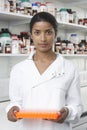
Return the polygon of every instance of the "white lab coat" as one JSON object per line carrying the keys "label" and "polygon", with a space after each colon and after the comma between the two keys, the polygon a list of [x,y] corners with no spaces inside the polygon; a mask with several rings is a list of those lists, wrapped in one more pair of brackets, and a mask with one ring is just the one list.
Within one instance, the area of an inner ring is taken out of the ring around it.
{"label": "white lab coat", "polygon": [[23,119],[19,121],[21,123],[20,124],[16,130],[71,130],[70,124],[72,121],[76,122],[79,118],[82,112],[82,106],[80,94],[79,75],[72,62],[65,59],[59,54],[54,62],[49,66],[45,72],[41,75],[40,74],[32,59],[32,53],[27,60],[21,62],[14,66],[11,72],[10,83],[9,89],[9,93],[11,101],[9,105],[6,109],[7,113],[12,106],[16,106],[15,105],[20,107],[20,109],[29,110],[43,110],[54,111],[54,110],[58,111],[63,107],[65,106],[69,108],[69,114],[64,123],[62,124],[46,120],[40,119]]}

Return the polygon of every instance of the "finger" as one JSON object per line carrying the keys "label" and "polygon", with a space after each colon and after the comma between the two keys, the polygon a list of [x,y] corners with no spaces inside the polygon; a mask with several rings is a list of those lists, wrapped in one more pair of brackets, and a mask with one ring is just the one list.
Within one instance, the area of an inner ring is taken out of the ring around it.
{"label": "finger", "polygon": [[65,118],[65,112],[64,112],[60,115],[62,116],[58,119],[57,120],[58,123],[60,123],[64,122]]}
{"label": "finger", "polygon": [[19,111],[19,108],[15,106],[13,107],[9,110],[9,111],[7,115],[7,117],[9,121],[13,121],[14,122],[18,120],[15,115],[15,111]]}
{"label": "finger", "polygon": [[16,120],[16,119],[11,111],[10,114],[8,116],[8,120],[11,121],[15,122]]}
{"label": "finger", "polygon": [[15,106],[11,109],[15,112],[15,111],[18,112],[19,110],[19,108]]}

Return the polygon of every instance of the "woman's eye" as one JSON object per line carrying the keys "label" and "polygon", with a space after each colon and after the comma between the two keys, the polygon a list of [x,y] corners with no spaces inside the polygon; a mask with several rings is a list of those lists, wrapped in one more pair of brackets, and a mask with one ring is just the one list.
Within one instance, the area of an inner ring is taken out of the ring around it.
{"label": "woman's eye", "polygon": [[47,31],[47,34],[50,35],[54,32],[51,31]]}
{"label": "woman's eye", "polygon": [[41,33],[39,31],[35,31],[34,34],[39,35]]}

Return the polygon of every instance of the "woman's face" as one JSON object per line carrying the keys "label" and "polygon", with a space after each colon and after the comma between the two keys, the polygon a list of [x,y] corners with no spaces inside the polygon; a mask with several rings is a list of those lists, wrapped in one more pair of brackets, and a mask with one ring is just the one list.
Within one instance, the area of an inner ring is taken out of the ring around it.
{"label": "woman's face", "polygon": [[33,25],[31,37],[34,43],[36,50],[42,52],[46,52],[50,50],[52,50],[53,45],[54,43],[55,35],[55,31],[53,27],[49,22],[45,22],[41,21],[42,22],[37,22]]}

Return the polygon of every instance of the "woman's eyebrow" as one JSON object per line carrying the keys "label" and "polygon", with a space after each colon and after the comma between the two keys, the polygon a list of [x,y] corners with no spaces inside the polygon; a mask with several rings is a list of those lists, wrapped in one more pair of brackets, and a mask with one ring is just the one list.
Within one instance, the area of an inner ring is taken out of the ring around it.
{"label": "woman's eyebrow", "polygon": [[[42,31],[39,29],[32,29],[36,31]],[[46,31],[53,30],[51,29],[53,28],[49,29],[44,30]]]}
{"label": "woman's eyebrow", "polygon": [[35,31],[41,31],[38,29],[32,29]]}
{"label": "woman's eyebrow", "polygon": [[46,29],[46,31],[52,31],[54,29],[50,28],[52,29]]}

